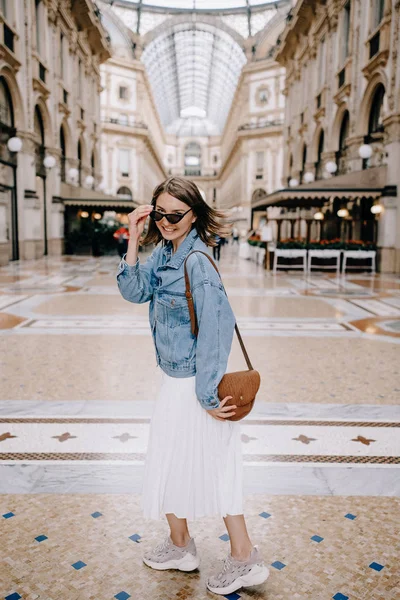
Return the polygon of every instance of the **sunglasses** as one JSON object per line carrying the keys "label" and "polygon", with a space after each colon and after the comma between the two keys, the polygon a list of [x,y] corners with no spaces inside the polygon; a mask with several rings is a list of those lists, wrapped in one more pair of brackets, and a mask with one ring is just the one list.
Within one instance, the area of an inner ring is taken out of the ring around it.
{"label": "sunglasses", "polygon": [[171,213],[169,214],[163,213],[154,209],[149,215],[152,219],[153,220],[157,222],[162,220],[165,217],[169,223],[173,224],[177,224],[186,214],[192,210],[191,207],[189,210],[182,214],[177,214]]}

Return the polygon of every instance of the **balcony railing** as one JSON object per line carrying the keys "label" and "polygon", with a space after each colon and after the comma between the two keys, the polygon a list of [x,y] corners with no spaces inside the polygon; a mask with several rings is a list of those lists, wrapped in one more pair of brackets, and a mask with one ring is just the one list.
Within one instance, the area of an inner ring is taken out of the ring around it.
{"label": "balcony railing", "polygon": [[247,123],[243,124],[238,127],[238,131],[245,130],[250,130],[270,127],[283,126],[283,120],[269,120],[261,119],[256,122],[252,123]]}
{"label": "balcony railing", "polygon": [[201,170],[202,169],[185,167],[184,174],[186,176],[192,177],[195,176],[201,176]]}
{"label": "balcony railing", "polygon": [[14,52],[14,34],[12,30],[8,27],[6,23],[4,23],[4,43],[7,48],[13,52]]}
{"label": "balcony railing", "polygon": [[369,43],[369,57],[370,59],[376,55],[379,51],[380,47],[380,31],[378,31],[371,39]]}
{"label": "balcony railing", "polygon": [[115,124],[127,127],[132,127],[137,128],[148,129],[148,127],[145,123],[136,121],[127,122],[127,121],[123,119],[113,118],[102,118],[102,122],[105,123]]}

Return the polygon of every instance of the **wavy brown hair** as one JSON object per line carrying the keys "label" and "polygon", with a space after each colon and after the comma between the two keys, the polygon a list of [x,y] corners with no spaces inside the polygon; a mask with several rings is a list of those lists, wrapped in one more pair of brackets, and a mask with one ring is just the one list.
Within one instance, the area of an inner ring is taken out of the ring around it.
{"label": "wavy brown hair", "polygon": [[[224,213],[216,210],[211,207],[204,201],[196,184],[189,180],[179,177],[170,177],[160,184],[154,189],[151,204],[155,207],[158,197],[163,193],[168,193],[188,206],[192,208],[193,212],[197,219],[191,228],[196,228],[199,236],[204,243],[209,246],[216,246],[215,236],[225,237],[230,234],[230,227],[222,222],[225,217]],[[152,219],[150,219],[149,226],[147,233],[141,240],[141,245],[147,245],[152,243],[158,244],[163,238],[161,233]]]}

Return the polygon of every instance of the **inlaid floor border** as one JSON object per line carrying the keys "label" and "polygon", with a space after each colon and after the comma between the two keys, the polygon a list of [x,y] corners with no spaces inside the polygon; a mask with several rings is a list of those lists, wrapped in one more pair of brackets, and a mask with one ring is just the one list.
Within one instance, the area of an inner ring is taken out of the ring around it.
{"label": "inlaid floor border", "polygon": [[[386,465],[391,464],[395,465],[400,464],[400,457],[392,456],[347,456],[307,455],[280,455],[257,454],[253,455],[243,455],[243,462],[256,462],[265,463],[269,462],[278,463],[328,463],[365,464],[379,464]],[[14,461],[18,462],[33,461],[82,461],[86,460],[93,461],[101,461],[144,462],[146,457],[145,453],[82,453],[0,453],[0,461]]]}
{"label": "inlaid floor border", "polygon": [[[266,425],[321,426],[356,427],[389,427],[400,428],[400,422],[382,421],[341,421],[290,419],[247,419],[242,421],[242,425]],[[0,424],[27,423],[25,424],[40,423],[44,423],[77,424],[81,423],[92,424],[101,424],[105,423],[114,424],[149,424],[152,418],[118,418],[96,417],[90,418],[70,417],[54,418],[30,417],[6,418],[0,418]]]}

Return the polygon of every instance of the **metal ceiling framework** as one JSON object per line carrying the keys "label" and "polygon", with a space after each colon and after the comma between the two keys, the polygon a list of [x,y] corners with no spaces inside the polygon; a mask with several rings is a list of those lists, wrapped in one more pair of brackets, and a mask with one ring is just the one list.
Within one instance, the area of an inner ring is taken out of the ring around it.
{"label": "metal ceiling framework", "polygon": [[[174,25],[155,38],[144,50],[142,57],[152,88],[161,119],[166,130],[179,135],[180,125],[184,126],[187,118],[193,118],[203,124],[205,135],[220,134],[223,129],[231,104],[242,68],[246,61],[245,54],[237,42],[227,33],[212,25],[192,20],[185,23]],[[182,111],[190,112],[185,116]]]}

